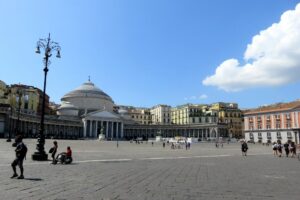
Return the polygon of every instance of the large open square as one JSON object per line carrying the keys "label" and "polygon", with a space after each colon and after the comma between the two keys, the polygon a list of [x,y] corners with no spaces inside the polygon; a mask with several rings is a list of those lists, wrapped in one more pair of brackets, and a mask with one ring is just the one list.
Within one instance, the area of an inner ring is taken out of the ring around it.
{"label": "large open square", "polygon": [[[250,144],[247,158],[241,156],[240,143],[224,144],[223,148],[216,148],[213,143],[193,143],[190,150],[180,149],[172,149],[167,145],[163,148],[162,143],[154,142],[153,147],[151,142],[138,144],[125,141],[119,142],[119,149],[115,141],[80,140],[58,140],[58,152],[65,151],[67,146],[72,146],[74,162],[70,165],[53,165],[48,161],[42,162],[32,161],[30,157],[34,150],[36,141],[32,139],[24,139],[29,149],[24,165],[25,169],[25,180],[10,179],[12,172],[10,164],[14,158],[14,148],[4,140],[0,140],[1,161],[0,168],[1,183],[0,192],[1,199],[123,199],[243,199],[285,199],[294,200],[299,199],[300,193],[298,187],[300,176],[299,170],[300,162],[294,158],[279,158],[272,155],[271,146],[264,146],[260,144]],[[47,150],[52,146],[52,140],[47,140],[46,145]]]}

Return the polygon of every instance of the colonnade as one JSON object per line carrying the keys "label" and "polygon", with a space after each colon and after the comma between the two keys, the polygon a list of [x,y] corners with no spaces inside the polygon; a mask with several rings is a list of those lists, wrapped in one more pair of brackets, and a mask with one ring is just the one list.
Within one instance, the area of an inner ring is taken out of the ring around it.
{"label": "colonnade", "polygon": [[83,119],[83,137],[88,138],[97,138],[100,134],[104,134],[106,139],[120,139],[124,137],[123,130],[124,129],[123,125],[124,124],[120,121],[98,120],[92,119],[93,120]]}
{"label": "colonnade", "polygon": [[124,137],[128,139],[133,138],[141,137],[144,138],[153,138],[159,135],[163,137],[190,137],[197,138],[203,141],[207,140],[211,140],[215,139],[219,137],[227,137],[229,136],[228,131],[226,128],[162,128],[164,129],[158,128],[142,128],[126,127]]}
{"label": "colonnade", "polygon": [[[46,120],[44,126],[44,133],[46,138],[55,137],[53,138],[68,139],[73,139],[82,137],[82,128],[81,126],[65,123],[64,124],[50,123]],[[37,136],[39,132],[40,126],[40,122],[36,121],[29,121],[22,119],[21,118],[19,122],[17,121],[19,120],[12,118],[6,122],[6,132],[9,133],[10,131],[12,138],[15,135],[17,130],[25,137],[28,138],[33,138]]]}

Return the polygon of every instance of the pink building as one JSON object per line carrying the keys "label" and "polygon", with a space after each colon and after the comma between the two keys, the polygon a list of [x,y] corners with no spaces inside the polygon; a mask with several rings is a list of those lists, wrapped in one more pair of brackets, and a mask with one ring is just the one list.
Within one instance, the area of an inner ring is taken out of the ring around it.
{"label": "pink building", "polygon": [[246,141],[251,141],[265,143],[272,142],[276,142],[280,139],[282,143],[289,141],[293,141],[299,144],[300,120],[300,100],[287,103],[281,103],[268,106],[258,107],[260,108],[245,111],[244,116],[244,129],[245,137]]}

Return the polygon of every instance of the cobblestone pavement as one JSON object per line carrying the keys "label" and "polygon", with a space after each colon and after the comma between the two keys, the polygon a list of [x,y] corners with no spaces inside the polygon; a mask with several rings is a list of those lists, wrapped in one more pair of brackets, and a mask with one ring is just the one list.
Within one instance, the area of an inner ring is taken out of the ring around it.
{"label": "cobblestone pavement", "polygon": [[[153,147],[150,143],[137,144],[126,142],[119,142],[119,148],[116,147],[116,142],[102,142],[91,140],[74,141],[58,140],[59,152],[64,151],[68,145],[73,149],[74,164],[68,165],[50,165],[50,161],[42,162],[31,161],[30,156],[35,148],[35,140],[24,140],[29,149],[24,165],[25,169],[25,180],[10,179],[12,172],[10,164],[14,157],[14,150],[9,143],[2,139],[0,143],[0,199],[34,199],[76,199],[98,199],[102,200],[121,199],[133,200],[138,199],[172,199],[176,200],[191,199],[224,199],[228,200],[237,199],[247,199],[274,200],[278,199],[300,200],[299,186],[300,182],[300,163],[297,159],[289,158],[279,158],[272,155],[271,147],[263,146],[259,144],[249,145],[249,153],[248,157],[241,157],[240,144],[224,144],[224,148],[215,148],[213,144],[205,143],[193,144],[190,150],[181,149],[171,150],[169,145],[164,150],[161,143],[155,143]],[[52,141],[47,139],[46,150],[50,148]]]}

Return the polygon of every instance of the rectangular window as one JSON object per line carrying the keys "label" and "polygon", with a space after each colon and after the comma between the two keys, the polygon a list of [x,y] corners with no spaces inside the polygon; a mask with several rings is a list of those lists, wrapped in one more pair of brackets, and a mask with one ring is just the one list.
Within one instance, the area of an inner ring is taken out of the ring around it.
{"label": "rectangular window", "polygon": [[259,132],[258,134],[258,138],[262,139],[260,138],[262,138],[262,134]]}
{"label": "rectangular window", "polygon": [[277,123],[276,124],[276,129],[280,129],[281,127],[281,123],[279,122]]}
{"label": "rectangular window", "polygon": [[280,139],[281,137],[281,132],[277,132],[277,138]]}
{"label": "rectangular window", "polygon": [[262,129],[262,124],[258,124],[258,129]]}
{"label": "rectangular window", "polygon": [[249,137],[250,135],[250,139],[253,139],[254,137],[253,133],[250,133]]}
{"label": "rectangular window", "polygon": [[287,132],[287,138],[290,139],[292,138],[292,136],[291,132]]}
{"label": "rectangular window", "polygon": [[270,139],[271,139],[271,132],[267,132],[267,138]]}
{"label": "rectangular window", "polygon": [[280,115],[275,115],[275,119],[278,120],[280,120]]}

